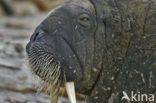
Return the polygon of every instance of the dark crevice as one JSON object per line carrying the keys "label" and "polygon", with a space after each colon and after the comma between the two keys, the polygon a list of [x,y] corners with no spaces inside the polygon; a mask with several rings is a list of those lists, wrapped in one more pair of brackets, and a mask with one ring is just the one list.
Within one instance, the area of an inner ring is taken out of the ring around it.
{"label": "dark crevice", "polygon": [[[105,102],[106,103],[107,103],[111,96],[113,92],[114,83],[113,85],[112,83],[111,88],[111,89]],[[116,81],[119,74],[120,74],[119,70],[114,76],[115,79],[113,80]]]}
{"label": "dark crevice", "polygon": [[[123,27],[122,20],[123,18],[119,9],[117,5],[117,4],[116,0],[113,0],[114,3],[116,8],[117,8],[118,11],[120,15],[121,19],[120,18],[121,22],[121,33],[123,33],[123,29],[122,31]],[[107,103],[112,94],[114,85],[113,83],[111,86],[111,89],[108,95],[107,99],[104,100],[107,100],[103,103]],[[112,57],[115,64],[114,63],[113,68],[117,62],[115,58],[114,57],[113,53],[111,51],[110,53],[111,57]],[[108,48],[107,40],[106,29],[105,32],[105,38],[107,51],[109,51]],[[114,76],[115,79],[113,80],[116,81],[118,76],[119,76],[120,72],[119,70],[117,73],[116,71],[116,74]],[[108,24],[105,24],[105,30],[107,25]]]}
{"label": "dark crevice", "polygon": [[[107,42],[107,24],[105,19],[104,17],[103,23],[105,28],[104,29],[105,40],[104,40],[105,42],[105,46],[107,57],[108,55],[109,49],[107,48],[109,48]],[[111,89],[107,97],[104,102],[105,103],[107,103],[112,94],[112,89]],[[111,57],[114,57],[111,52],[110,56],[111,54]],[[114,61],[116,60],[113,58],[113,62]],[[108,56],[107,58],[107,60],[109,60]],[[110,87],[113,88],[113,85]],[[115,63],[113,66],[114,68]],[[104,11],[103,13],[105,13]],[[117,74],[118,76],[118,73]],[[115,75],[115,77],[116,77],[116,76]]]}
{"label": "dark crevice", "polygon": [[96,39],[95,41],[96,37],[96,33],[98,30],[98,14],[96,6],[92,0],[89,1],[91,2],[93,6],[95,11],[96,21],[96,28],[93,36],[94,40],[94,53],[93,53],[95,57],[95,51],[96,41],[95,43]]}
{"label": "dark crevice", "polygon": [[[118,7],[117,2],[118,1],[114,0],[115,7],[116,7],[120,15],[121,19],[121,32],[123,35],[123,22],[122,24],[123,17],[121,12],[119,8]],[[132,39],[129,39],[129,40],[126,51],[124,57],[124,59],[121,66],[122,67],[121,70],[123,70],[125,61],[126,61],[126,59],[130,45],[131,41],[130,40]],[[112,94],[113,90],[113,88],[115,84],[112,84],[111,89],[111,90],[108,97],[107,98],[105,102],[109,102],[108,101]],[[115,74],[114,79],[115,77],[114,81],[117,81],[117,79],[120,73],[120,71],[119,71]],[[116,63],[115,57],[114,59],[115,63]],[[106,39],[106,38],[105,37],[105,39]],[[107,46],[107,48],[108,48],[108,47]],[[112,56],[112,53],[111,54]],[[114,57],[114,56],[113,55],[113,57]]]}
{"label": "dark crevice", "polygon": [[[98,82],[99,81],[102,74],[103,68],[104,63],[102,62],[101,67],[101,68],[97,77],[91,89],[91,92],[89,93],[90,95],[92,91],[92,89],[93,91],[96,86]],[[104,60],[104,55],[102,58],[102,61]]]}
{"label": "dark crevice", "polygon": [[123,33],[123,26],[124,26],[122,22],[123,21],[123,17],[122,14],[123,14],[120,10],[118,4],[117,6],[117,1],[115,0],[113,0],[116,8],[117,8],[118,11],[120,15],[121,19],[121,25],[120,23],[121,27],[121,33]]}
{"label": "dark crevice", "polygon": [[[98,31],[98,27],[99,29],[98,24],[98,13],[96,5],[92,0],[89,0],[92,4],[94,8],[95,12],[96,20],[96,26],[93,38],[94,38],[94,56],[95,58],[96,48],[96,41],[95,43],[96,39],[96,34]],[[89,94],[91,94],[92,90],[94,89],[96,85],[99,80],[102,73],[103,66],[103,62],[101,65],[101,68],[99,74],[98,74],[96,79],[95,82],[94,81],[92,88],[91,86],[91,90]]]}
{"label": "dark crevice", "polygon": [[[107,43],[107,34],[108,36],[107,31],[107,24],[106,20],[107,22],[106,18],[103,19],[104,29],[104,33],[105,37],[104,35],[105,39],[104,37],[105,41],[104,39],[105,45],[105,47],[107,56],[110,54],[108,53],[109,51],[108,47],[109,49],[109,47]],[[112,88],[109,93],[104,102],[105,103],[107,103],[109,99],[110,98],[112,93]],[[111,58],[112,57],[115,57],[113,55],[110,51]],[[116,60],[113,58],[113,62],[114,61]],[[108,56],[107,59],[108,60],[109,60]],[[105,14],[104,10],[103,13]],[[111,89],[113,86],[112,84]],[[114,65],[113,66],[114,68]]]}
{"label": "dark crevice", "polygon": [[145,16],[143,27],[143,35],[145,35],[145,31],[147,19],[148,13],[150,9],[151,5],[151,3],[149,3],[147,7],[147,10]]}

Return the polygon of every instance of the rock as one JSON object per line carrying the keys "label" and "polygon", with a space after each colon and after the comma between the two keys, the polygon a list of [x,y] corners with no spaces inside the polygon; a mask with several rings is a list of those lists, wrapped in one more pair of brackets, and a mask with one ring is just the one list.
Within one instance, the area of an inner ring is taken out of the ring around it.
{"label": "rock", "polygon": [[38,10],[45,11],[49,11],[54,8],[64,3],[66,0],[29,0],[32,1],[35,5],[36,3],[36,6],[40,9]]}
{"label": "rock", "polygon": [[1,4],[0,6],[0,16],[5,16],[6,15],[3,10]]}
{"label": "rock", "polygon": [[11,0],[13,11],[14,11],[16,15],[22,16],[31,15],[38,13],[38,9],[35,4],[29,1],[26,1],[18,2],[14,0],[12,2]]}
{"label": "rock", "polygon": [[28,15],[32,15],[38,13],[38,9],[37,8],[34,4],[30,2],[24,1],[25,2],[21,2],[14,4],[16,5],[12,5],[15,6],[13,8],[16,14],[23,16]]}
{"label": "rock", "polygon": [[23,93],[10,91],[8,90],[0,89],[1,93],[0,91],[0,103],[49,103],[49,96],[45,95],[41,94],[43,95],[38,95],[35,93]]}
{"label": "rock", "polygon": [[[49,98],[50,97],[44,94],[28,93],[23,93],[10,91],[6,90],[0,89],[1,93],[0,91],[0,103],[50,103]],[[60,103],[69,103],[69,100],[65,98],[60,97],[59,101],[57,102]],[[83,103],[85,102],[79,101],[76,103]]]}

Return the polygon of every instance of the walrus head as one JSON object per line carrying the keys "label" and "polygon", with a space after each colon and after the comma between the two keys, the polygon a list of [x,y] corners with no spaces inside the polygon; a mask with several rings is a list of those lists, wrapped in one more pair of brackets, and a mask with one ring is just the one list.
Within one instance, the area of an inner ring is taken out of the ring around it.
{"label": "walrus head", "polygon": [[[96,15],[95,9],[92,3],[86,0],[82,1],[69,1],[53,10],[49,14],[36,29],[33,34],[29,42],[26,47],[29,61],[31,67],[33,72],[37,75],[43,80],[57,87],[63,86],[64,82],[73,82],[77,85],[75,85],[76,92],[82,93],[88,95],[93,88],[100,72],[97,68],[102,64],[97,61],[102,59],[95,57],[95,52],[98,53],[96,46],[97,45],[95,35],[96,30],[97,26]],[[93,64],[99,65],[97,67]],[[95,73],[92,77],[92,75],[95,71]]]}

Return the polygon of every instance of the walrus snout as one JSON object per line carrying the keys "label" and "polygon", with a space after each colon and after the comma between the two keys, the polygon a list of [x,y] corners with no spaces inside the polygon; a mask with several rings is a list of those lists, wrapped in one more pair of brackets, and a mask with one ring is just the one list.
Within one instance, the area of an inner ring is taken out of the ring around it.
{"label": "walrus snout", "polygon": [[[77,76],[82,77],[81,71],[79,71],[80,66],[75,55],[71,49],[69,45],[65,39],[58,36],[55,36],[50,39],[52,41],[48,43],[43,42],[44,40],[41,35],[45,34],[43,32],[39,32],[43,34],[36,33],[38,34],[33,34],[36,36],[33,36],[27,46],[27,51],[29,63],[31,68],[32,72],[43,80],[46,84],[44,88],[47,88],[51,95],[54,101],[57,96],[59,92],[60,87],[64,87],[67,81],[80,81],[81,78],[76,78],[79,77]],[[73,61],[68,63],[68,60]],[[45,39],[48,40],[49,37]],[[69,87],[70,89],[70,86],[66,86]],[[62,52],[65,51],[67,52]],[[60,49],[57,49],[58,48]]]}
{"label": "walrus snout", "polygon": [[35,31],[32,35],[32,36],[29,43],[26,45],[26,51],[29,55],[29,51],[31,50],[29,50],[32,43],[35,42],[36,42],[36,40],[42,37],[43,35],[44,37],[44,32],[39,31]]}
{"label": "walrus snout", "polygon": [[[94,86],[95,81],[96,79],[96,75],[93,81],[90,77],[90,70],[93,66],[94,52],[95,54],[94,48],[95,50],[95,41],[94,34],[96,30],[95,25],[96,27],[96,20],[95,11],[92,4],[88,1],[80,2],[76,2],[70,1],[53,10],[48,15],[38,26],[35,30],[26,48],[27,50],[28,58],[32,71],[37,75],[43,80],[49,83],[55,84],[56,83],[58,88],[60,85],[65,84],[68,89],[75,84],[75,90],[80,93],[89,94]],[[73,94],[74,92],[67,91]],[[72,82],[68,84],[67,82]]]}

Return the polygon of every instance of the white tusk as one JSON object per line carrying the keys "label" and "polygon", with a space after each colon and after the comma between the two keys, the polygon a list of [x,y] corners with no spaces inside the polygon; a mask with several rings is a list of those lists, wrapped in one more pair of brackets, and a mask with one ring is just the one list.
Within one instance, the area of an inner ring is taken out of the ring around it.
{"label": "white tusk", "polygon": [[72,103],[76,103],[75,91],[75,87],[74,82],[66,82],[65,84],[67,93],[70,101]]}

